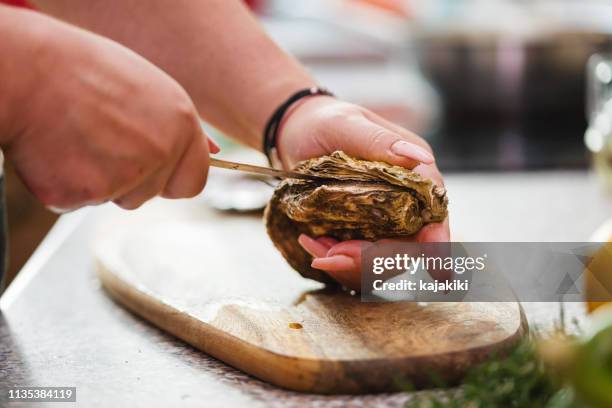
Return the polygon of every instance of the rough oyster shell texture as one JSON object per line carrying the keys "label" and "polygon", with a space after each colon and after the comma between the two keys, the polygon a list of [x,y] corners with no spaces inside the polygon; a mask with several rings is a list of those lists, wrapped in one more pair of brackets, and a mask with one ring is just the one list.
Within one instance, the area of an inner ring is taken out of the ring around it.
{"label": "rough oyster shell texture", "polygon": [[339,150],[330,155],[301,162],[295,169],[300,172],[325,177],[323,181],[287,179],[280,182],[265,210],[264,217],[268,233],[277,248],[292,267],[304,277],[331,284],[331,278],[324,272],[311,268],[312,257],[296,241],[301,232],[313,237],[330,236],[340,240],[362,239],[372,241],[387,238],[407,237],[417,233],[425,224],[444,221],[447,214],[447,199],[445,189],[424,178],[411,170],[385,163],[354,159]]}

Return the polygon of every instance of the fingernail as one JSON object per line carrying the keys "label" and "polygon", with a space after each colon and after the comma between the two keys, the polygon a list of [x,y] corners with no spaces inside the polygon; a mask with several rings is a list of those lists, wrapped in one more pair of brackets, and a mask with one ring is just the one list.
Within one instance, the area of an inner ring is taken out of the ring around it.
{"label": "fingernail", "polygon": [[311,256],[315,257],[325,257],[327,252],[328,248],[323,245],[312,238],[305,234],[301,234],[298,238],[298,242],[306,252],[308,252]]}
{"label": "fingernail", "polygon": [[216,141],[209,136],[207,136],[208,143],[209,145],[209,149],[211,153],[215,154],[219,152],[221,150],[219,145],[218,145]]}
{"label": "fingernail", "polygon": [[410,158],[425,164],[430,164],[434,162],[434,157],[427,151],[423,148],[415,144],[405,141],[400,140],[394,143],[391,147],[391,151],[395,154],[403,157]]}
{"label": "fingernail", "polygon": [[322,270],[327,271],[339,271],[350,270],[355,269],[356,266],[354,261],[351,257],[343,255],[336,255],[334,256],[314,259],[311,264],[311,267]]}

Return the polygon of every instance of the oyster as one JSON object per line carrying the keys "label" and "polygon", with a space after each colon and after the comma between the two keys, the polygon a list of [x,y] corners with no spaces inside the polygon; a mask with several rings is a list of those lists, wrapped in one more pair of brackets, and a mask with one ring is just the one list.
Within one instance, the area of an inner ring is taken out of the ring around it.
{"label": "oyster", "polygon": [[365,161],[352,158],[339,150],[330,155],[301,162],[295,169],[300,172],[324,177],[328,180],[320,181],[285,179],[277,186],[264,214],[268,234],[277,248],[292,267],[305,277],[324,282],[333,282],[324,272],[311,268],[312,257],[296,241],[302,232],[312,237],[330,236],[340,240],[362,239],[372,241],[387,238],[407,237],[417,233],[425,224],[444,221],[447,214],[447,200],[445,188],[436,186],[430,179],[425,179],[411,170],[381,162]]}

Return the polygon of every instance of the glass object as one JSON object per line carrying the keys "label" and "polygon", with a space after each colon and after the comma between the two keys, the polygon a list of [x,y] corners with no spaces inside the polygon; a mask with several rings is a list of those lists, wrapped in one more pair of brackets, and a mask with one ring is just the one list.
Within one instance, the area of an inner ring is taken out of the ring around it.
{"label": "glass object", "polygon": [[585,144],[592,154],[594,167],[608,188],[612,191],[612,54],[604,55],[596,54],[590,58],[588,65],[588,83],[587,116],[589,125],[585,133]]}
{"label": "glass object", "polygon": [[[612,191],[612,54],[595,54],[589,60],[587,68],[588,72],[587,81],[587,116],[589,125],[585,133],[585,144],[592,154],[594,167],[604,182],[608,190]],[[610,244],[603,246],[602,250],[592,258],[585,274],[585,280],[587,297],[593,297],[612,284],[612,253]],[[595,242],[612,242],[612,218],[601,226],[591,239]],[[610,302],[587,302],[587,307],[590,312]]]}
{"label": "glass object", "polygon": [[6,213],[4,190],[4,174],[3,170],[4,158],[2,151],[0,151],[0,295],[2,294],[5,288],[5,274],[7,267],[7,245],[8,235],[6,229],[7,222],[6,221],[7,214]]}

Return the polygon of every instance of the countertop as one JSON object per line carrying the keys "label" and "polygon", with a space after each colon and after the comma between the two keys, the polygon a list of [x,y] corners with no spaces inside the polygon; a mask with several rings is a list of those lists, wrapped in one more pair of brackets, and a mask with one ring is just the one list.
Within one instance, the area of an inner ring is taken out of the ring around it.
{"label": "countertop", "polygon": [[[278,389],[231,368],[164,333],[115,304],[103,291],[95,275],[94,262],[89,251],[93,230],[114,208],[108,205],[92,209],[86,209],[62,216],[41,245],[0,300],[0,386],[77,386],[77,405],[91,407],[124,406],[137,407],[172,406],[205,407],[252,406],[315,406],[320,407],[400,406],[413,395],[397,394],[354,396],[325,396],[301,394]],[[612,197],[603,193],[594,176],[584,171],[476,174],[450,174],[447,179],[450,201],[451,225],[455,240],[472,241],[585,241],[612,213]],[[524,304],[529,321],[542,327],[549,325],[558,317],[559,305],[554,303]],[[584,319],[583,304],[565,304],[568,318]],[[44,403],[32,403],[31,406],[42,407]]]}

